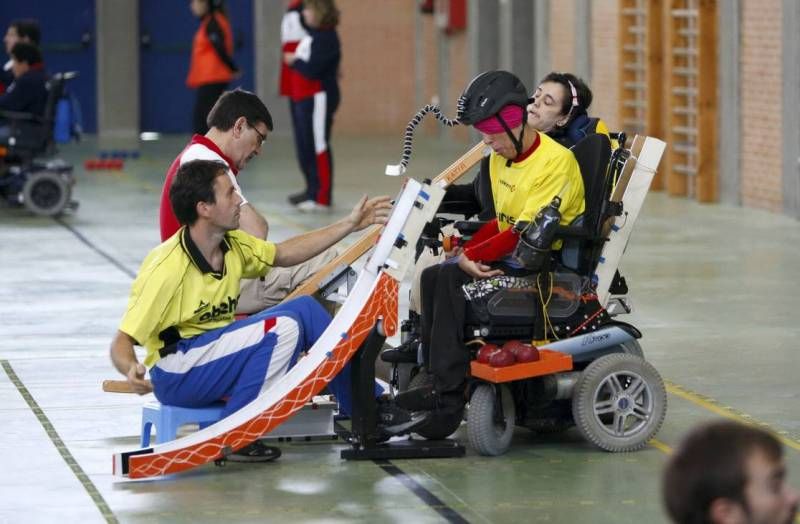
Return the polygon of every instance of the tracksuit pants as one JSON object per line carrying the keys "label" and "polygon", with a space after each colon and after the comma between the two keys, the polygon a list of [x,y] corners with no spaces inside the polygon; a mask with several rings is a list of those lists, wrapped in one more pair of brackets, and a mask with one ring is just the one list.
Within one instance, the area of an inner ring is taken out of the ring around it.
{"label": "tracksuit pants", "polygon": [[[200,407],[228,398],[222,416],[227,416],[249,403],[278,380],[296,363],[301,352],[310,348],[329,325],[331,317],[319,303],[310,297],[300,297],[196,337],[179,341],[175,352],[163,357],[151,368],[150,373],[156,397],[161,403],[185,407]],[[339,401],[341,411],[350,414],[352,405],[349,363],[329,384],[329,389]]]}
{"label": "tracksuit pants", "polygon": [[331,205],[333,184],[333,160],[329,142],[334,111],[338,105],[338,100],[332,101],[326,92],[318,92],[314,96],[298,101],[291,101],[290,106],[294,128],[294,136],[298,163],[304,175],[306,184],[306,191],[308,199],[327,206]]}

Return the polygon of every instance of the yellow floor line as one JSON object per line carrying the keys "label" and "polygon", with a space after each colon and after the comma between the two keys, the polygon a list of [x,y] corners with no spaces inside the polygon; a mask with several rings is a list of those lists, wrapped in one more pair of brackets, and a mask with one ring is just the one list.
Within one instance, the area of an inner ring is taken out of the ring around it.
{"label": "yellow floor line", "polygon": [[773,433],[785,446],[800,452],[800,440],[792,437],[788,431],[776,429],[764,422],[758,420],[747,414],[726,406],[720,406],[715,400],[692,391],[684,387],[669,381],[665,381],[666,388],[667,392],[703,408],[717,415],[745,424],[756,426],[767,430]]}
{"label": "yellow floor line", "polygon": [[649,445],[666,454],[669,455],[673,452],[672,448],[666,444],[654,438],[648,441]]}

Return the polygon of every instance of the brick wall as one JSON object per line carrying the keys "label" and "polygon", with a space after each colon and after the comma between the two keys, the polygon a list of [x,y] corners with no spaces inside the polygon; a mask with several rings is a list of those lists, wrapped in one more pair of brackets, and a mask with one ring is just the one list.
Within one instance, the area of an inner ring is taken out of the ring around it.
{"label": "brick wall", "polygon": [[740,74],[742,134],[740,163],[741,167],[741,193],[743,206],[782,212],[782,162],[781,158],[782,138],[781,134],[782,122],[782,59],[781,0],[742,0],[741,55]]}
{"label": "brick wall", "polygon": [[[347,135],[402,134],[409,120],[419,108],[416,101],[415,70],[415,15],[416,3],[408,0],[381,0],[377,2],[365,2],[361,0],[338,0],[337,5],[341,12],[340,35],[343,53],[340,84],[342,92],[342,104],[336,116],[335,133]],[[421,90],[421,104],[429,103],[438,90],[438,64],[437,29],[432,15],[424,15],[422,21],[423,55],[420,59],[424,74]],[[448,107],[443,108],[447,116],[455,116],[456,99],[467,82],[468,66],[466,32],[450,36],[450,87],[448,91]],[[425,122],[424,130],[429,133],[434,132],[437,125]]]}
{"label": "brick wall", "polygon": [[340,85],[342,93],[342,103],[337,113],[334,130],[334,134],[365,134],[384,133],[394,129],[403,129],[414,110],[414,3],[407,0],[381,0],[377,2],[365,2],[361,0],[338,0],[337,5],[341,13],[341,22],[338,29],[342,44],[342,56]]}

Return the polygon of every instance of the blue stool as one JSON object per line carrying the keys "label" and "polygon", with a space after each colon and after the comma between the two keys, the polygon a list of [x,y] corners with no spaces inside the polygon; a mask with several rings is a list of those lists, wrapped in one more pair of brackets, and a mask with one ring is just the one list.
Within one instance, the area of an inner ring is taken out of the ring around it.
{"label": "blue stool", "polygon": [[155,425],[156,433],[156,443],[161,444],[175,439],[180,426],[192,423],[197,423],[201,429],[219,421],[225,404],[220,402],[201,408],[186,408],[167,405],[163,405],[156,401],[152,401],[145,404],[142,411],[142,423],[141,444],[142,448],[149,446],[150,440],[151,426]]}

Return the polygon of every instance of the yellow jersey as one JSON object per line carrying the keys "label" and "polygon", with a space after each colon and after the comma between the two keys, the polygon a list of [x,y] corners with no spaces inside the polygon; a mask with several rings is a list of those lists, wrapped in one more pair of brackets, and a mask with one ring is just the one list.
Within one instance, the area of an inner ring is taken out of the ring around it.
{"label": "yellow jersey", "polygon": [[133,284],[127,308],[119,329],[148,349],[144,364],[150,367],[160,359],[159,350],[168,344],[228,325],[233,321],[240,292],[240,279],[254,278],[266,275],[273,265],[276,251],[275,244],[252,236],[240,230],[228,231],[220,245],[224,254],[222,271],[213,271],[191,238],[188,228],[183,227],[171,237],[155,248],[147,255]]}
{"label": "yellow jersey", "polygon": [[533,153],[519,162],[506,166],[507,159],[493,152],[489,160],[489,172],[492,192],[499,230],[503,231],[513,226],[517,221],[530,221],[540,209],[550,203],[556,195],[560,195],[562,200],[560,208],[562,225],[569,224],[585,209],[584,188],[579,166],[572,152],[565,148],[545,134],[539,132],[539,143]]}

